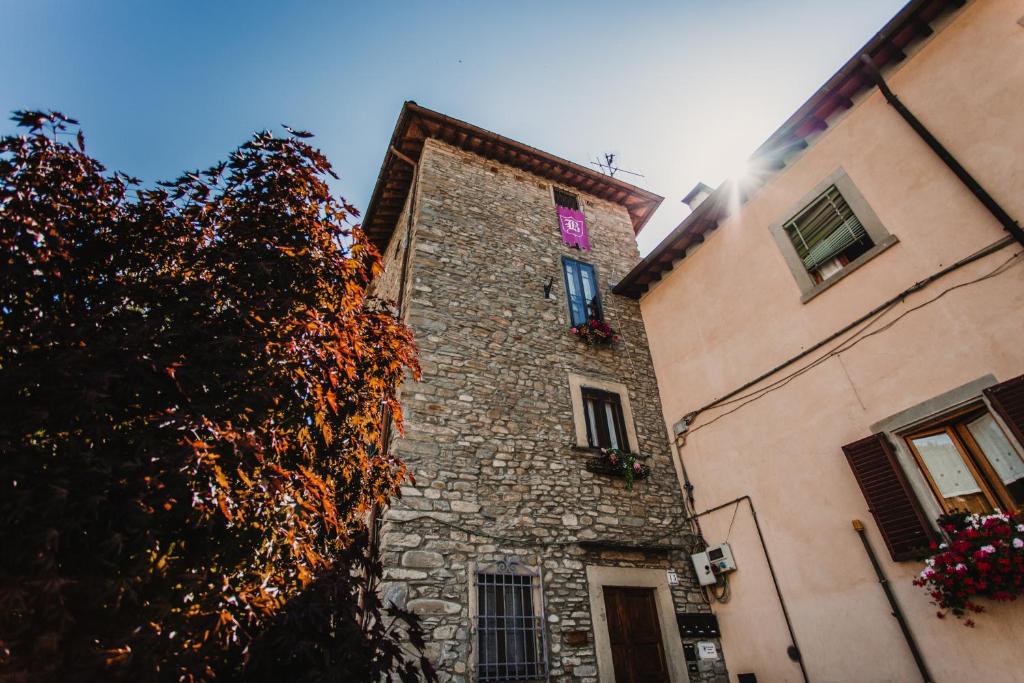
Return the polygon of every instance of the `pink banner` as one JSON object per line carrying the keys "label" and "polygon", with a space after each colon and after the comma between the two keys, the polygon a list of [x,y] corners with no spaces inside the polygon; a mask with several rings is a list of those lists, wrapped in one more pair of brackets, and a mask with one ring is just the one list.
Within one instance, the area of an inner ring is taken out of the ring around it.
{"label": "pink banner", "polygon": [[583,250],[589,251],[590,247],[584,213],[566,207],[558,206],[557,210],[563,242],[570,246],[575,246]]}

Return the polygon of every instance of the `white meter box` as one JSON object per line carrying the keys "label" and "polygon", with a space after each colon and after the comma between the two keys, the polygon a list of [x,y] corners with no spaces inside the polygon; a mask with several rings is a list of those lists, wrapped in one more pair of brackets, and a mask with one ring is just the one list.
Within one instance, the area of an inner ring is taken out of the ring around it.
{"label": "white meter box", "polygon": [[693,554],[691,557],[700,585],[705,586],[717,583],[718,576],[735,570],[736,566],[730,547],[727,542],[714,546],[710,546],[703,552]]}

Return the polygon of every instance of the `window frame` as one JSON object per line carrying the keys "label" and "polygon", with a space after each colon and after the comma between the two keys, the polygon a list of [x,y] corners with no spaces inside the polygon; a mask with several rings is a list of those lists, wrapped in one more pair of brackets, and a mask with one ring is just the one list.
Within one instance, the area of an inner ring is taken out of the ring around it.
{"label": "window frame", "polygon": [[981,494],[992,509],[1006,511],[1024,508],[1024,503],[1016,504],[1006,486],[995,470],[988,456],[971,433],[967,424],[986,414],[993,419],[1007,441],[1020,457],[1024,458],[1014,443],[1013,435],[1007,432],[980,398],[978,402],[966,408],[944,415],[926,427],[905,433],[902,436],[929,484],[938,503],[947,514],[955,509],[943,495],[917,447],[913,443],[914,439],[945,433],[955,446],[968,470],[981,490]]}
{"label": "window frame", "polygon": [[[584,418],[587,429],[587,438],[588,446],[592,448],[617,448],[626,453],[633,453],[626,428],[621,396],[616,392],[608,391],[587,386],[581,386],[581,392]],[[599,401],[602,408],[609,404],[612,408],[613,424],[609,424],[606,411],[595,409]],[[594,417],[597,424],[592,424],[589,418],[590,412],[587,408],[587,400],[594,401],[595,405]],[[614,428],[616,439],[618,446],[613,446],[612,432]],[[607,445],[600,444],[603,431]]]}
{"label": "window frame", "polygon": [[[604,322],[604,312],[601,297],[597,267],[591,263],[563,255],[561,259],[563,278],[563,282],[570,325],[577,326],[585,323],[591,319],[589,312],[592,308],[595,312],[594,319]],[[570,274],[567,266],[570,262],[576,265],[576,271],[580,274],[580,267],[589,268],[593,281],[594,295],[589,304],[585,298],[582,274],[578,275],[575,283],[583,298],[584,315],[587,316],[581,321],[575,320],[573,316],[573,304],[570,286]]]}
{"label": "window frame", "polygon": [[[786,211],[783,217],[770,225],[769,230],[801,292],[801,302],[805,304],[899,241],[895,236],[889,233],[846,172],[839,168],[817,184]],[[833,186],[834,185],[851,210],[863,226],[874,246],[852,260],[836,272],[819,282],[815,282],[813,275],[807,270],[790,238],[785,226]]]}
{"label": "window frame", "polygon": [[622,383],[581,375],[570,371],[568,375],[571,406],[572,404],[576,448],[588,450],[593,450],[588,441],[583,390],[585,388],[616,394],[619,398],[625,430],[625,442],[638,453],[641,447],[631,406],[628,388]]}
{"label": "window frame", "polygon": [[[1016,453],[1024,458],[1024,442],[1020,441],[992,404],[985,391],[1000,384],[993,375],[988,374],[923,402],[905,409],[869,426],[871,432],[885,434],[893,446],[896,458],[916,498],[934,528],[938,528],[935,520],[947,511],[940,495],[906,438],[920,435],[927,430],[938,431],[940,425],[954,421],[960,416],[975,418],[984,412],[990,415]],[[1000,509],[1009,510],[1015,507],[999,505]],[[987,463],[987,457],[982,461]]]}
{"label": "window frame", "polygon": [[[514,556],[502,560],[484,563],[468,562],[469,582],[469,608],[471,623],[470,647],[472,652],[471,660],[472,664],[471,680],[498,683],[502,681],[533,681],[546,680],[550,666],[546,611],[543,588],[544,584],[543,570],[539,564],[523,564]],[[479,577],[484,575],[491,576],[495,575],[502,576],[529,577],[534,625],[532,636],[538,638],[540,648],[535,661],[525,663],[536,665],[540,670],[516,677],[491,677],[481,678],[481,628],[480,581]]]}
{"label": "window frame", "polygon": [[[583,205],[579,194],[574,193],[559,187],[552,185],[552,200],[555,207],[561,207],[570,209],[581,213]],[[573,198],[576,206],[569,206],[559,203],[559,194]]]}

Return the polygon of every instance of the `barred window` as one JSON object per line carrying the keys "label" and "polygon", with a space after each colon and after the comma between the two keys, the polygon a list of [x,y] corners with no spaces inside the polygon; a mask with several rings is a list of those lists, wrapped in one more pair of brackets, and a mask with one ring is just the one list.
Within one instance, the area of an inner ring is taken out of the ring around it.
{"label": "barred window", "polygon": [[571,209],[578,212],[580,209],[578,197],[571,193],[565,191],[558,188],[553,188],[555,205]]}
{"label": "barred window", "polygon": [[546,672],[543,614],[539,604],[538,576],[528,572],[518,571],[510,564],[498,563],[495,571],[477,572],[478,650],[478,681],[487,682],[532,680],[544,677]]}

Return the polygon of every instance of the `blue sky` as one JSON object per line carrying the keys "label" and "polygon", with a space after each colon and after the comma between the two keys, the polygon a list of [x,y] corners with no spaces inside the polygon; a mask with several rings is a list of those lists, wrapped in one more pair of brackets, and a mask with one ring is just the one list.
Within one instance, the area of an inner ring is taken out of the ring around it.
{"label": "blue sky", "polygon": [[722,0],[531,2],[300,2],[252,0],[245,2],[66,2],[0,0],[0,108],[56,108],[82,121],[89,151],[113,170],[122,170],[152,182],[216,162],[258,129],[287,124],[312,131],[341,176],[335,188],[353,204],[365,209],[401,104],[407,99],[581,163],[615,151],[622,167],[645,174],[636,183],[667,198],[640,238],[641,251],[647,251],[687,213],[679,200],[699,179],[715,186],[902,6],[905,0]]}

